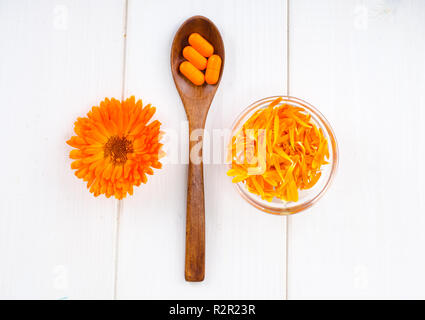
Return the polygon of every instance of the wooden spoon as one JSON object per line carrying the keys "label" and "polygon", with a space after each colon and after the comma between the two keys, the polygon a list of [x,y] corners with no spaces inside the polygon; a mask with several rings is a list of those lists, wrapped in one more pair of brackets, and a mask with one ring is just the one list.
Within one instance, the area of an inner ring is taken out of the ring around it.
{"label": "wooden spoon", "polygon": [[[185,277],[186,281],[203,281],[205,272],[205,217],[203,171],[202,156],[202,146],[203,132],[208,111],[222,76],[225,58],[224,45],[220,34],[216,26],[208,19],[202,16],[194,16],[185,21],[178,30],[173,41],[171,51],[171,70],[176,87],[184,106],[189,123],[189,137],[195,129],[202,129],[194,142],[189,138],[189,158],[187,200],[186,235],[186,244]],[[205,84],[201,86],[195,86],[180,73],[179,68],[180,63],[185,60],[182,55],[182,51],[185,46],[189,45],[188,40],[190,33],[197,32],[213,45],[214,49],[214,53],[220,56],[222,60],[222,64],[218,83],[214,85]],[[198,144],[201,148],[198,155],[200,158],[200,163],[191,163],[190,154],[193,147]]]}

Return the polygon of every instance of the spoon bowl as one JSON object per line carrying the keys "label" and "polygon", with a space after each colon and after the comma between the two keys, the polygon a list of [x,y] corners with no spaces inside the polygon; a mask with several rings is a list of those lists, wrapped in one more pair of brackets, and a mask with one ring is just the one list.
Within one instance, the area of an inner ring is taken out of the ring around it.
{"label": "spoon bowl", "polygon": [[[181,99],[196,99],[201,100],[210,99],[210,103],[214,96],[220,82],[224,67],[225,57],[224,44],[218,29],[208,18],[201,16],[194,16],[185,21],[178,30],[173,41],[171,52],[171,69],[174,81]],[[179,68],[180,64],[185,60],[182,54],[183,48],[189,45],[188,39],[191,33],[198,33],[204,37],[207,41],[211,43],[214,48],[214,53],[220,56],[222,60],[222,64],[218,83],[214,85],[210,85],[205,82],[202,86],[196,86],[180,73]],[[187,105],[184,105],[184,106],[188,114]]]}
{"label": "spoon bowl", "polygon": [[[205,216],[202,147],[203,131],[208,111],[221,79],[224,67],[225,54],[223,41],[217,27],[207,18],[200,16],[194,16],[185,21],[178,30],[173,41],[171,51],[171,71],[178,92],[184,106],[189,123],[189,159],[187,197],[186,228],[186,245],[185,268],[185,277],[186,281],[203,281],[205,274]],[[217,84],[211,85],[205,83],[201,86],[196,86],[182,75],[179,70],[180,63],[185,60],[182,54],[184,47],[189,45],[188,40],[191,33],[198,33],[206,39],[214,48],[214,53],[220,56],[222,60],[222,64],[219,79]],[[195,146],[200,150],[193,160],[191,152]],[[197,134],[192,140],[192,133]]]}

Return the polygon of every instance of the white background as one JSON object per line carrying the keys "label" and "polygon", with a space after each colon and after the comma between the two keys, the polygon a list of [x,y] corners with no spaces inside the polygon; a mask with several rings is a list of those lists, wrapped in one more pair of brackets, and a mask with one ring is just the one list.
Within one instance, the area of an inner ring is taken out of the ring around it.
{"label": "white background", "polygon": [[[219,1],[159,0],[61,0],[0,0],[0,166],[0,299],[27,298],[56,299],[220,298],[294,299],[315,298],[425,298],[425,224],[424,183],[425,129],[425,2],[421,0],[223,0]],[[179,130],[186,117],[171,76],[169,60],[171,43],[176,30],[185,19],[197,13],[209,17],[220,29],[225,44],[226,60],[223,78],[207,119],[207,130],[229,128],[237,115],[253,101],[272,95],[289,94],[306,100],[319,108],[333,126],[340,146],[340,165],[335,182],[321,201],[308,211],[287,218],[263,214],[244,202],[235,191],[223,165],[205,164],[206,220],[206,280],[200,284],[184,282],[185,205],[187,165],[167,164],[131,197],[121,201],[92,196],[70,170],[69,147],[64,143],[73,133],[73,122],[105,97],[138,97],[157,106],[156,116],[167,130]]]}

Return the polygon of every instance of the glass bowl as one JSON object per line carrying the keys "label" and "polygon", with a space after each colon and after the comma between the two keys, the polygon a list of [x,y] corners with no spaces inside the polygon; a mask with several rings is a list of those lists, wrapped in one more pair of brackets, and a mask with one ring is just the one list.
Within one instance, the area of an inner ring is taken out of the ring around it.
{"label": "glass bowl", "polygon": [[[273,96],[255,102],[246,108],[236,119],[232,127],[232,133],[228,143],[231,144],[231,139],[243,125],[257,110],[265,108],[274,100],[280,97],[283,98],[278,105],[287,104],[302,108],[307,112],[311,114],[311,121],[316,124],[318,128],[322,128],[325,137],[328,141],[330,159],[326,160],[330,163],[321,167],[322,174],[319,180],[312,188],[304,190],[299,190],[299,200],[296,202],[287,202],[275,197],[271,202],[261,199],[261,197],[248,191],[248,190],[243,182],[235,183],[234,184],[239,194],[249,203],[258,209],[268,213],[279,215],[291,215],[302,211],[310,207],[318,201],[324,194],[329,187],[335,175],[338,164],[338,148],[336,139],[333,131],[329,123],[323,115],[314,107],[310,104],[298,98],[287,96]],[[231,162],[227,168],[231,169]]]}

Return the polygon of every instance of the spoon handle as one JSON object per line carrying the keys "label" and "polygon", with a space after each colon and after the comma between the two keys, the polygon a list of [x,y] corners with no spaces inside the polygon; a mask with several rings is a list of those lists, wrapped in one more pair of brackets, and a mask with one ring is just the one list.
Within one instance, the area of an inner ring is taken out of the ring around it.
{"label": "spoon handle", "polygon": [[[197,141],[189,141],[189,161],[188,178],[187,201],[186,234],[185,280],[195,282],[204,280],[205,268],[205,217],[204,194],[203,169],[202,156],[202,139],[201,142]],[[200,147],[199,153],[190,157],[192,152],[197,151],[195,150]],[[190,129],[190,133],[193,131]]]}

